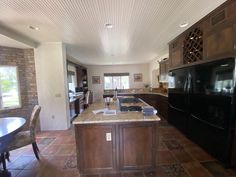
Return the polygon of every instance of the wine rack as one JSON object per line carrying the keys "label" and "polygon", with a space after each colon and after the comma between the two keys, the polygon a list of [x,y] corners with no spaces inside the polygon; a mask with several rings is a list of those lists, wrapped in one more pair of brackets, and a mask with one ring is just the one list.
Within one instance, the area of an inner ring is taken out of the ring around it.
{"label": "wine rack", "polygon": [[203,59],[203,33],[201,29],[197,27],[197,28],[194,29],[187,34],[184,41],[183,58],[183,63],[186,64],[198,61]]}

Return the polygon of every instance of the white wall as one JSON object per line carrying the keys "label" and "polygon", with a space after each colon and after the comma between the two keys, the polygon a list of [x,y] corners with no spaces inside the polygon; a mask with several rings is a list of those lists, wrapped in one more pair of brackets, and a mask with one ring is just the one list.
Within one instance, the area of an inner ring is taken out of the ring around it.
{"label": "white wall", "polygon": [[39,47],[35,49],[35,54],[36,76],[38,96],[39,103],[42,107],[40,115],[40,124],[41,130],[61,130],[68,129],[70,125],[69,112],[68,92],[67,81],[67,74],[66,57],[65,46],[60,42],[54,42],[50,43],[42,43]]}
{"label": "white wall", "polygon": [[170,55],[166,54],[153,60],[149,63],[149,70],[150,84],[152,88],[158,88],[159,86],[159,82],[157,78],[158,78],[159,74],[159,65],[158,61],[162,60],[164,58],[168,58],[168,56]]}
{"label": "white wall", "polygon": [[[87,68],[88,75],[88,79],[89,91],[90,89],[93,93],[93,96],[94,100],[102,99],[104,88],[104,73],[116,73],[129,72],[130,76],[130,88],[144,88],[144,84],[149,84],[150,86],[149,68],[149,64],[147,63],[145,64],[123,65],[90,65],[86,66]],[[142,73],[143,77],[143,81],[141,82],[134,82],[134,80],[133,78],[135,73]],[[100,80],[101,80],[100,84],[92,84],[92,76],[100,76]]]}

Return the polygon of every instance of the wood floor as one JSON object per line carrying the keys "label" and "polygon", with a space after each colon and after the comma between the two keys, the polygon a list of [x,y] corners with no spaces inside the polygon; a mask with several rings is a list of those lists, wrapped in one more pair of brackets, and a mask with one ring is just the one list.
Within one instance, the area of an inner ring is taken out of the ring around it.
{"label": "wood floor", "polygon": [[[199,147],[186,138],[178,131],[167,123],[165,122],[161,122],[158,128],[159,138],[159,144],[157,150],[158,151],[156,159],[157,159],[158,165],[155,172],[130,173],[126,173],[110,175],[94,175],[88,177],[236,177],[236,172],[231,169],[226,169],[217,161]],[[75,142],[74,131],[72,129],[66,131],[40,132],[37,136],[37,141],[40,151],[40,161],[37,161],[35,157],[31,145],[11,152],[11,161],[6,164],[13,177],[76,177],[80,176],[77,168]]]}

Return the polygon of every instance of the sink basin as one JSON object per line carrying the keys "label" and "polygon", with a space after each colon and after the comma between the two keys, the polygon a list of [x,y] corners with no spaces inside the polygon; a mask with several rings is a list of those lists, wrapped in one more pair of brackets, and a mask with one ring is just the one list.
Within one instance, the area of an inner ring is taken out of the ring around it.
{"label": "sink basin", "polygon": [[145,105],[142,101],[141,99],[133,97],[121,97],[117,99],[119,99],[120,112],[121,111],[142,111],[142,106],[146,106]]}

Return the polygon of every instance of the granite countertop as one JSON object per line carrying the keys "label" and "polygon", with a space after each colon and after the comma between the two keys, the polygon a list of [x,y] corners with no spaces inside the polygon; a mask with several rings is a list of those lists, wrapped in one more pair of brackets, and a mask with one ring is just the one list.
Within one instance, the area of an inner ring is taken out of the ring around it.
{"label": "granite countertop", "polygon": [[71,97],[70,96],[69,103],[71,103],[76,101],[76,100],[81,98],[82,97],[83,97],[82,93],[81,95],[75,95]]}
{"label": "granite countertop", "polygon": [[[128,95],[143,94],[151,94],[160,95],[166,97],[168,97],[168,94],[166,93],[150,92],[151,91],[147,92],[118,92],[117,96],[118,94],[118,96],[121,95]],[[113,93],[105,93],[102,95],[113,95]]]}
{"label": "granite countertop", "polygon": [[91,105],[89,105],[88,109],[85,110],[82,114],[78,115],[76,119],[73,122],[73,124],[85,124],[104,123],[110,123],[133,122],[139,122],[144,121],[142,122],[151,121],[160,121],[160,119],[157,115],[149,116],[145,116],[140,112],[131,111],[125,112],[121,112],[118,110],[117,109],[118,107],[116,103],[116,102],[110,104],[109,109],[116,109],[118,114],[114,115],[103,115],[103,113],[99,113],[95,115],[92,111],[94,110],[101,109],[105,108],[105,107],[104,103],[100,102],[96,102]]}

